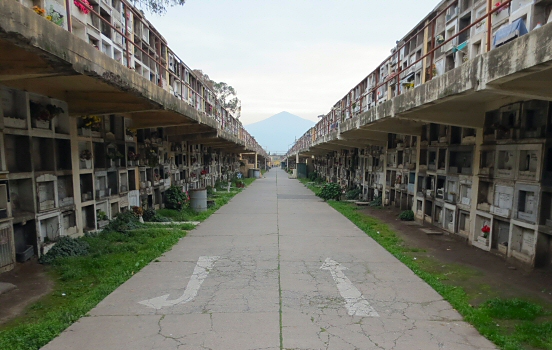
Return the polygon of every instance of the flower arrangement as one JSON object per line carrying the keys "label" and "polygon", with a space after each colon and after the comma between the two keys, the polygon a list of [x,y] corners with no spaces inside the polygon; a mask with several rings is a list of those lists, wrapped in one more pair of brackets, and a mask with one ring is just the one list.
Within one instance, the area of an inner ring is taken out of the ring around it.
{"label": "flower arrangement", "polygon": [[[504,10],[507,10],[505,9],[509,8],[510,4],[505,4],[507,5],[504,5],[505,6],[497,10],[494,14],[497,15]],[[503,6],[503,3],[501,2],[497,2],[494,6],[495,8],[499,8],[499,7]]]}
{"label": "flower arrangement", "polygon": [[128,151],[128,153],[127,157],[129,161],[135,161],[139,159],[140,158],[140,154],[137,154],[132,151]]}
{"label": "flower arrangement", "polygon": [[157,151],[154,149],[152,148],[148,150],[146,154],[147,156],[148,162],[150,166],[154,166],[158,164],[159,162],[159,157]]}
{"label": "flower arrangement", "polygon": [[484,225],[481,229],[484,238],[488,238],[489,234],[491,230],[489,226],[488,225]]}
{"label": "flower arrangement", "polygon": [[126,135],[133,137],[135,137],[137,133],[137,129],[127,128],[126,131]]}
{"label": "flower arrangement", "polygon": [[81,12],[84,14],[86,14],[90,13],[90,10],[91,6],[88,0],[74,0],[74,3],[75,5],[79,10]]}
{"label": "flower arrangement", "polygon": [[97,220],[99,221],[103,221],[108,220],[108,218],[107,214],[103,211],[99,211],[97,214]]}
{"label": "flower arrangement", "polygon": [[90,150],[86,149],[81,152],[80,157],[81,160],[91,160],[92,158],[92,154]]}
{"label": "flower arrangement", "polygon": [[137,216],[142,216],[143,214],[143,208],[138,206],[134,206],[132,207],[133,213]]}
{"label": "flower arrangement", "polygon": [[98,116],[94,115],[92,115],[88,116],[82,117],[83,123],[84,128],[89,128],[95,131],[99,131],[100,129],[102,119]]}
{"label": "flower arrangement", "polygon": [[38,7],[40,6],[33,6],[33,11],[37,14],[43,17],[45,16],[46,12],[47,11],[43,8]]}
{"label": "flower arrangement", "polygon": [[124,158],[124,155],[120,152],[114,149],[110,149],[107,153],[107,158],[111,160],[122,159]]}
{"label": "flower arrangement", "polygon": [[53,6],[51,6],[46,17],[46,19],[54,23],[59,26],[62,26],[64,22],[64,16],[58,12],[54,10]]}
{"label": "flower arrangement", "polygon": [[57,116],[65,112],[61,107],[59,107],[51,104],[47,104],[46,106],[41,105],[41,104],[30,101],[30,108],[31,118],[42,121],[50,121]]}

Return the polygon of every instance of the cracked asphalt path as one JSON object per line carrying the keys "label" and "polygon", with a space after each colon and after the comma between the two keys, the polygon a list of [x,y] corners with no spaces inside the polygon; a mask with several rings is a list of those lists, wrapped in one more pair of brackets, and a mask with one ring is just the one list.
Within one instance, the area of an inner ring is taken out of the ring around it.
{"label": "cracked asphalt path", "polygon": [[[398,350],[467,349],[495,349],[494,345],[479,334],[437,293],[353,224],[315,196],[297,181],[288,179],[284,170],[272,169],[264,179],[259,179],[185,237],[170,251],[143,269],[111,294],[88,314],[43,348],[48,350],[129,349],[275,349],[393,349]],[[320,268],[328,257],[346,268],[343,272],[354,288],[358,289],[380,317],[350,316],[330,270]],[[156,309],[138,303],[145,300],[169,294],[168,300],[174,300],[182,296],[200,256],[220,256],[192,301]]]}

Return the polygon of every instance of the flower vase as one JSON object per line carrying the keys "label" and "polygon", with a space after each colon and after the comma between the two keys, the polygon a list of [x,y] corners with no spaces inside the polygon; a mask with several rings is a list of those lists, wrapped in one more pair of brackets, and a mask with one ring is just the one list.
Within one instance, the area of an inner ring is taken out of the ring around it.
{"label": "flower vase", "polygon": [[86,137],[90,137],[91,135],[91,129],[89,128],[85,128],[83,127],[79,129],[79,134],[82,136]]}

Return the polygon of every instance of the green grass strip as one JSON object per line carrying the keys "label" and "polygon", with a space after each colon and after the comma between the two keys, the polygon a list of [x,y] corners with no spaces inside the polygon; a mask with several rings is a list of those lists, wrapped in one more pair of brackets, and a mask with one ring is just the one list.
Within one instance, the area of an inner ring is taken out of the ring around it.
{"label": "green grass strip", "polygon": [[[52,292],[27,308],[23,315],[5,324],[0,326],[0,350],[21,350],[38,349],[47,344],[73,323],[86,314],[113,291],[145,266],[167,251],[186,235],[187,230],[193,229],[192,225],[173,224],[169,225],[154,224],[124,233],[114,232],[103,232],[94,236],[86,236],[81,238],[90,244],[89,254],[85,256],[58,259],[48,268],[48,272],[55,284]],[[196,214],[187,210],[183,212],[163,210],[158,212],[173,219],[185,215],[187,219],[177,221],[203,221],[242,190],[235,190],[230,192],[217,192],[214,206],[204,213]],[[255,179],[243,179],[247,186]]]}
{"label": "green grass strip", "polygon": [[[540,306],[530,302],[517,299],[493,299],[486,302],[477,307],[473,307],[466,292],[460,287],[445,283],[442,275],[425,270],[422,261],[411,256],[410,253],[419,250],[406,247],[404,243],[388,225],[379,220],[359,212],[357,207],[352,203],[333,201],[328,201],[328,204],[348,219],[410,269],[435,290],[446,300],[471,324],[484,336],[503,350],[513,350],[534,349],[552,350],[552,324],[549,317],[551,313]],[[301,182],[314,192],[318,191],[319,187],[303,178]]]}

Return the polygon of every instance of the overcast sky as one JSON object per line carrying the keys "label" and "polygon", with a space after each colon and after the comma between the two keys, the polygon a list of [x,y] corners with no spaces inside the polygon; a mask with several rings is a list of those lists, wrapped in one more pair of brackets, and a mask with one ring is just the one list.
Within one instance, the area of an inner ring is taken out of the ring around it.
{"label": "overcast sky", "polygon": [[223,81],[233,86],[242,102],[242,122],[249,125],[283,111],[287,111],[304,118],[316,121],[318,115],[326,114],[332,106],[388,56],[396,41],[401,38],[418,23],[438,4],[439,0],[224,0],[187,0],[185,6],[172,8],[163,16],[148,15],[149,19],[168,41],[170,47],[193,69],[201,69],[215,81]]}

